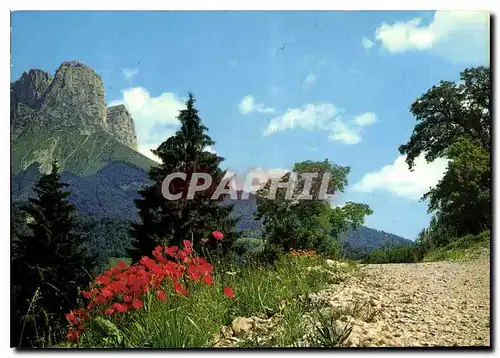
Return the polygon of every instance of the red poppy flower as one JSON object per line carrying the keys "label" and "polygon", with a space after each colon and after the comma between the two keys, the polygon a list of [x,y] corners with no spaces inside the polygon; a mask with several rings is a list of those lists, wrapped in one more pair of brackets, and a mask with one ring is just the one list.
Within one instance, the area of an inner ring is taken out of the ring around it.
{"label": "red poppy flower", "polygon": [[84,298],[88,299],[92,294],[92,292],[90,291],[82,291],[82,294]]}
{"label": "red poppy flower", "polygon": [[71,311],[71,312],[65,315],[68,322],[73,324],[76,323],[76,318],[74,314],[73,315],[73,311]]}
{"label": "red poppy flower", "polygon": [[157,291],[157,296],[160,301],[165,301],[166,297],[166,295],[164,291],[160,290]]}
{"label": "red poppy flower", "polygon": [[138,299],[134,299],[132,303],[132,307],[136,309],[141,309],[143,307],[143,303],[139,300]]}
{"label": "red poppy flower", "polygon": [[110,283],[110,278],[104,275],[102,275],[96,278],[96,282],[100,284],[106,285]]}
{"label": "red poppy flower", "polygon": [[127,311],[127,306],[123,304],[119,303],[115,303],[112,305],[113,309],[114,309],[118,312],[122,312],[122,313]]}
{"label": "red poppy flower", "polygon": [[67,339],[72,342],[77,343],[78,343],[78,337],[79,333],[75,330],[69,330],[67,334]]}
{"label": "red poppy flower", "polygon": [[187,240],[183,240],[183,243],[184,247],[191,247],[192,245],[191,241]]}
{"label": "red poppy flower", "polygon": [[95,300],[97,304],[102,304],[102,305],[107,303],[109,301],[103,296],[97,296]]}
{"label": "red poppy flower", "polygon": [[127,264],[120,260],[117,263],[117,267],[120,269],[125,269],[127,266]]}
{"label": "red poppy flower", "polygon": [[108,309],[104,310],[104,314],[107,315],[112,315],[110,314],[114,313],[114,309],[110,308],[106,308]]}
{"label": "red poppy flower", "polygon": [[176,257],[175,253],[177,252],[178,248],[177,246],[174,246],[170,247],[166,247],[165,250],[166,254],[172,257]]}
{"label": "red poppy flower", "polygon": [[223,236],[222,232],[218,231],[214,231],[213,233],[212,231],[212,237],[213,235],[214,239],[219,241],[223,240],[224,234]]}
{"label": "red poppy flower", "polygon": [[127,295],[123,297],[124,302],[125,302],[127,303],[132,301],[132,297],[129,295]]}
{"label": "red poppy flower", "polygon": [[181,295],[186,296],[188,293],[188,291],[177,282],[174,283],[174,288],[177,293]]}
{"label": "red poppy flower", "polygon": [[110,289],[106,288],[104,289],[103,289],[101,293],[104,297],[108,298],[113,296],[113,292]]}
{"label": "red poppy flower", "polygon": [[213,283],[213,278],[209,275],[205,275],[207,276],[204,276],[202,280],[205,284],[210,285],[214,284]]}
{"label": "red poppy flower", "polygon": [[234,298],[234,292],[232,288],[228,286],[227,285],[224,289],[224,294],[230,299]]}

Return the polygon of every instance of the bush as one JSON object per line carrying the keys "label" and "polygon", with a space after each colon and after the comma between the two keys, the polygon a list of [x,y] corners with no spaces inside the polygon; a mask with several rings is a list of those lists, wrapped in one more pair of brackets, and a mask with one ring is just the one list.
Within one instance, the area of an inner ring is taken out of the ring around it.
{"label": "bush", "polygon": [[254,267],[257,266],[265,266],[274,265],[275,261],[285,252],[282,246],[266,242],[259,251],[251,251],[244,255],[244,261],[245,265]]}
{"label": "bush", "polygon": [[409,263],[420,262],[423,257],[423,253],[418,246],[411,246],[403,245],[385,249],[377,249],[369,253],[363,261],[366,263],[382,264],[383,263]]}
{"label": "bush", "polygon": [[259,251],[263,248],[264,242],[262,239],[254,238],[241,238],[234,241],[232,248],[236,254],[241,255],[243,255],[249,252]]}

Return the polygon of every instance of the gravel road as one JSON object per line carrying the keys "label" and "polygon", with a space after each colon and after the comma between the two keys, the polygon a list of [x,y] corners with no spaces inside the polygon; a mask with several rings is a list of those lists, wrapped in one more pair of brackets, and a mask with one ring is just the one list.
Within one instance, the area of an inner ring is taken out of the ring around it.
{"label": "gravel road", "polygon": [[486,253],[472,261],[368,265],[362,269],[361,274],[340,285],[318,293],[315,298],[325,302],[334,307],[354,307],[355,303],[366,302],[370,312],[379,312],[375,319],[369,320],[347,316],[354,328],[344,345],[351,346],[490,346],[490,256]]}

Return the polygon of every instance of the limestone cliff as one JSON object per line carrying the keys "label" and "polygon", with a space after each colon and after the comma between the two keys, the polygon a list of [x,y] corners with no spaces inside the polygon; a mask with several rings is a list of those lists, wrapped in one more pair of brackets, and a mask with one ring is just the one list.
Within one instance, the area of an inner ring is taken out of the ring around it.
{"label": "limestone cliff", "polygon": [[31,122],[36,111],[39,107],[42,101],[43,96],[48,88],[51,81],[50,75],[42,70],[37,69],[33,69],[28,72],[23,73],[20,79],[11,84],[10,90],[11,106],[11,135],[16,138],[25,128],[28,123]]}
{"label": "limestone cliff", "polygon": [[79,61],[68,61],[61,64],[53,78],[46,72],[36,69],[23,73],[20,79],[11,84],[11,140],[16,139],[22,133],[26,131],[35,132],[68,129],[74,130],[76,134],[82,134],[86,135],[105,130],[120,142],[135,150],[137,149],[137,141],[134,121],[124,105],[115,106],[108,108],[106,106],[104,86],[100,76],[92,69]]}
{"label": "limestone cliff", "polygon": [[124,105],[115,105],[117,106],[107,107],[107,123],[109,132],[120,142],[135,150],[137,149],[137,140],[135,128],[133,120],[130,114]]}
{"label": "limestone cliff", "polygon": [[61,168],[79,175],[90,175],[104,166],[109,161],[125,161],[146,169],[155,163],[138,153],[135,126],[131,116],[123,104],[107,108],[103,83],[99,75],[91,68],[80,62],[69,61],[61,64],[52,78],[49,74],[40,70],[31,70],[23,74],[18,80],[11,84],[11,147],[12,169],[14,173],[24,170],[34,163],[39,163],[42,171],[49,170],[53,159],[58,160]]}
{"label": "limestone cliff", "polygon": [[36,115],[36,123],[32,123],[36,129],[40,129],[53,130],[70,127],[74,128],[83,134],[89,134],[102,129],[106,129],[106,112],[105,95],[103,83],[101,79],[97,73],[89,67],[80,62],[74,61],[65,62],[58,68],[42,101],[41,106]]}

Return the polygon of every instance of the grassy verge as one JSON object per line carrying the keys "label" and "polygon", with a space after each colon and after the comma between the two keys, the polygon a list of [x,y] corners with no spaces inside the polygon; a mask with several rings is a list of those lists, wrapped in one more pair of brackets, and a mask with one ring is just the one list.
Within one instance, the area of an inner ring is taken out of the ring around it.
{"label": "grassy verge", "polygon": [[463,237],[455,239],[451,239],[449,244],[443,246],[424,249],[423,247],[418,245],[408,246],[401,246],[383,250],[379,249],[373,251],[362,261],[365,263],[375,264],[390,263],[409,263],[439,261],[462,260],[473,259],[490,247],[490,231],[485,231],[477,235],[467,235]]}
{"label": "grassy verge", "polygon": [[[184,297],[170,290],[165,301],[159,301],[153,293],[147,293],[143,299],[144,305],[143,309],[128,312],[116,317],[98,315],[86,323],[85,331],[80,337],[78,347],[147,347],[156,348],[211,347],[217,334],[223,325],[230,325],[234,318],[256,316],[265,319],[277,314],[281,315],[288,324],[284,325],[285,329],[277,337],[272,344],[276,346],[291,346],[302,333],[300,325],[303,313],[307,308],[300,299],[310,293],[320,290],[335,280],[335,268],[328,267],[322,257],[298,257],[287,254],[280,256],[273,266],[251,266],[226,268],[225,270],[214,270],[212,285],[201,285],[193,284],[187,287],[189,294]],[[235,297],[230,299],[224,295],[224,289],[227,285],[233,288]],[[353,270],[351,266],[342,270]]]}
{"label": "grassy verge", "polygon": [[485,231],[478,235],[469,235],[453,241],[449,244],[443,247],[435,249],[425,254],[423,260],[424,262],[437,261],[464,260],[473,259],[483,251],[490,248],[490,231]]}

